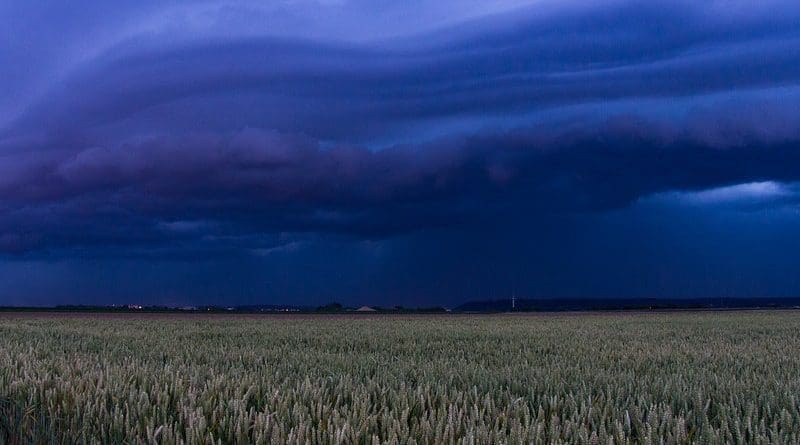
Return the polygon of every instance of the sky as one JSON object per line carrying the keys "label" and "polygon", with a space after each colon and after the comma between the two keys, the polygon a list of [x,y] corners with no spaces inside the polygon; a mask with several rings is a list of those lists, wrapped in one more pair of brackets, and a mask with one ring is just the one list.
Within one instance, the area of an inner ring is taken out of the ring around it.
{"label": "sky", "polygon": [[800,2],[785,0],[634,1],[466,0],[85,1],[5,1],[0,4],[0,305],[108,304],[213,305],[342,303],[356,305],[454,306],[466,300],[507,298],[716,297],[800,296]]}

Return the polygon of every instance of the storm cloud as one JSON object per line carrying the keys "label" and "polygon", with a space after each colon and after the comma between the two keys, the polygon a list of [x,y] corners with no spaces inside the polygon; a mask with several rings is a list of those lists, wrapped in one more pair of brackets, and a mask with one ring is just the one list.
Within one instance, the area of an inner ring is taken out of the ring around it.
{"label": "storm cloud", "polygon": [[[0,8],[9,35],[0,46],[0,173],[0,251],[7,264],[51,258],[60,261],[99,257],[132,261],[240,258],[288,249],[303,257],[333,244],[357,251],[366,243],[377,243],[394,252],[423,252],[438,240],[500,239],[498,226],[519,237],[541,238],[556,221],[570,220],[579,225],[628,212],[657,215],[652,206],[699,205],[708,219],[732,209],[713,206],[714,196],[744,196],[751,204],[733,212],[768,212],[789,228],[797,223],[796,182],[800,182],[800,6],[792,2],[532,2],[463,3],[458,15],[422,1],[402,6],[346,1],[266,5],[221,2],[118,5],[113,11],[86,6],[90,13],[58,14],[64,6],[12,2]],[[410,276],[430,293],[448,290],[435,277]],[[754,194],[747,184],[771,184],[781,190],[780,197]],[[549,261],[515,254],[510,269]],[[385,289],[393,280],[385,278],[352,292],[367,296],[368,288]],[[458,262],[454,248],[441,262]],[[22,24],[41,27],[41,32],[21,31]],[[335,289],[336,279],[324,278]]]}

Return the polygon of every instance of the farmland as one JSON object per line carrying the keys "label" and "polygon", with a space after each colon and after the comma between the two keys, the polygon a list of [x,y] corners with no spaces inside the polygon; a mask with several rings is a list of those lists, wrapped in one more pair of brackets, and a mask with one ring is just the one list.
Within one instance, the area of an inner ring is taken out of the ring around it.
{"label": "farmland", "polygon": [[800,443],[800,313],[792,311],[439,316],[202,316],[0,315],[0,443],[289,443],[293,444],[564,443],[592,444],[661,443]]}

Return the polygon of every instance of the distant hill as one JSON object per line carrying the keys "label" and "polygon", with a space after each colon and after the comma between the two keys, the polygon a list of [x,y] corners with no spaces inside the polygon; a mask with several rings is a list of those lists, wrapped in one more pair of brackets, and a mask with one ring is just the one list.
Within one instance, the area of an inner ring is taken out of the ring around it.
{"label": "distant hill", "polygon": [[[516,299],[514,311],[526,312],[531,311],[574,311],[597,310],[678,309],[735,309],[758,308],[785,308],[800,307],[800,298],[704,298],[682,299],[633,298],[631,299]],[[505,312],[512,311],[512,300],[508,299],[496,300],[470,301],[454,308],[453,312]]]}

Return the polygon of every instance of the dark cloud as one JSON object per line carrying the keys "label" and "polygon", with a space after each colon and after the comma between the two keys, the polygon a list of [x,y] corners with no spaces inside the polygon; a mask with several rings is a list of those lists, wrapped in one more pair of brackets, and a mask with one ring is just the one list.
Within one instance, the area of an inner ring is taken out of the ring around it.
{"label": "dark cloud", "polygon": [[388,129],[460,116],[530,112],[560,105],[629,98],[690,96],[709,93],[794,85],[800,77],[800,38],[795,25],[800,18],[800,9],[787,3],[780,15],[767,14],[757,8],[737,13],[721,7],[667,2],[625,3],[593,7],[553,9],[542,12],[537,8],[467,24],[428,36],[375,44],[345,44],[277,37],[179,39],[177,44],[154,37],[123,42],[97,56],[52,87],[50,92],[22,116],[19,127],[66,131],[105,128],[111,135],[160,129],[203,129],[236,130],[246,126],[304,133],[326,140],[380,139]]}
{"label": "dark cloud", "polygon": [[[251,129],[224,136],[213,134],[155,137],[118,145],[20,154],[4,162],[17,162],[0,186],[0,198],[7,208],[2,222],[6,237],[3,245],[7,251],[102,244],[131,245],[185,242],[188,237],[254,236],[267,233],[327,233],[376,238],[433,228],[488,224],[498,216],[585,212],[621,208],[651,194],[673,190],[697,190],[758,181],[800,182],[800,130],[792,113],[770,132],[755,112],[729,116],[709,114],[695,116],[694,125],[686,128],[622,116],[594,125],[566,121],[560,129],[549,125],[497,133],[455,137],[417,145],[400,145],[376,151],[354,146],[326,147],[309,137]],[[778,123],[780,110],[763,108],[761,116]]]}
{"label": "dark cloud", "polygon": [[[264,256],[293,256],[279,282],[301,274],[302,264],[348,248],[353,262],[330,270],[320,265],[319,274],[351,290],[357,281],[344,267],[373,270],[372,287],[400,286],[386,271],[405,276],[402,269],[418,255],[462,265],[460,243],[495,254],[514,251],[512,238],[569,240],[565,227],[587,227],[609,214],[660,212],[642,204],[653,200],[679,207],[687,203],[704,208],[703,218],[743,209],[742,205],[714,205],[712,200],[743,194],[748,212],[767,212],[788,221],[797,202],[795,182],[800,182],[800,59],[799,6],[793,2],[551,2],[522,6],[521,2],[465,3],[453,20],[444,7],[418,2],[387,7],[355,1],[332,4],[300,2],[293,7],[210,1],[202,7],[182,2],[122,4],[86,14],[18,3],[0,6],[7,39],[0,43],[0,114],[0,251],[5,261],[124,259],[133,270],[137,261],[206,261],[213,257],[230,264]],[[550,242],[544,255],[513,253],[496,280],[521,281],[523,266],[538,265],[559,276],[556,264],[565,265],[557,243]],[[426,284],[402,294],[445,292],[457,276],[478,263],[446,270],[430,267],[442,280],[410,265],[408,280]],[[587,275],[595,256],[578,245],[566,243],[583,257],[573,258]],[[45,16],[53,23],[39,34],[25,32],[21,27]],[[316,298],[322,293],[320,280],[314,289],[284,291]],[[372,257],[367,243],[380,244],[381,260]],[[394,22],[415,8],[420,14],[408,22]],[[320,20],[323,12],[342,19],[338,24]],[[452,254],[432,255],[433,244]],[[765,184],[769,200],[752,184]],[[486,286],[492,279],[484,276],[475,286]],[[626,233],[610,231],[624,244]]]}

